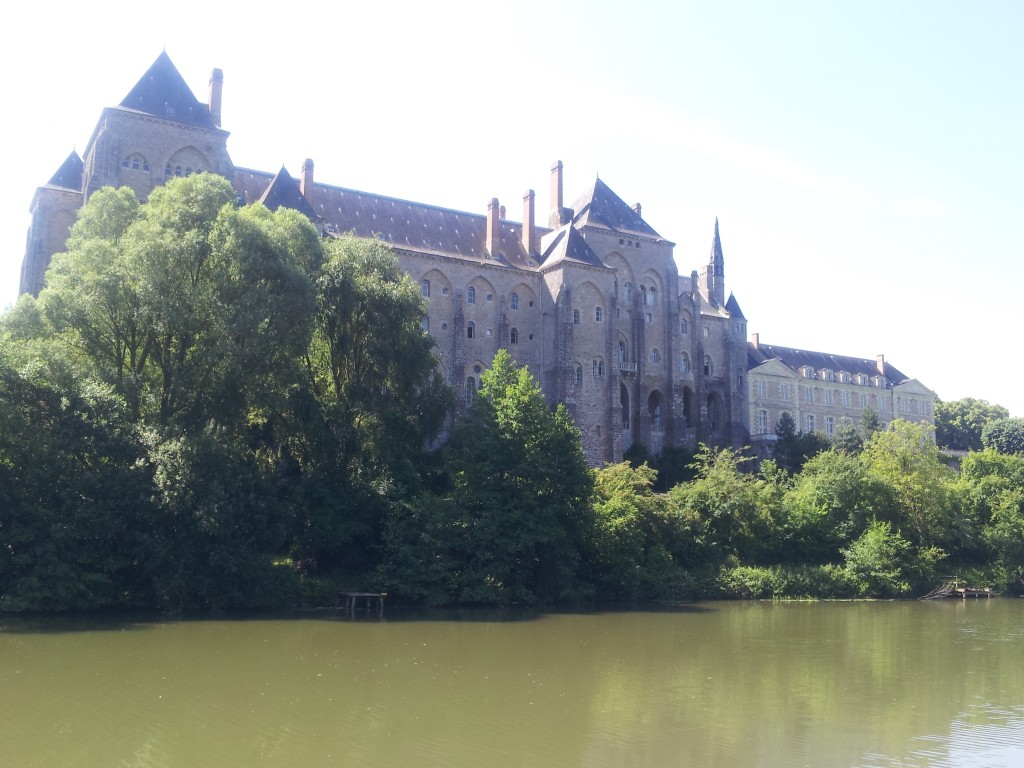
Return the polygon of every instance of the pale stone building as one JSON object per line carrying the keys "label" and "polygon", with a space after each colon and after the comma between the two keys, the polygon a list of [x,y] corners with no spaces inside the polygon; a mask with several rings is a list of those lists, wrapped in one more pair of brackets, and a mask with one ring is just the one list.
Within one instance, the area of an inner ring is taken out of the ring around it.
{"label": "pale stone building", "polygon": [[821,432],[830,438],[843,421],[859,423],[868,408],[876,413],[882,426],[897,418],[934,425],[935,394],[916,379],[909,378],[879,355],[873,360],[760,344],[759,334],[753,334],[748,349],[749,386],[749,419],[752,443],[763,448],[774,440],[776,424],[785,412],[792,417],[798,430],[804,432]]}
{"label": "pale stone building", "polygon": [[716,221],[709,259],[700,272],[678,276],[673,245],[642,218],[640,206],[628,206],[599,178],[569,206],[563,198],[563,169],[560,161],[551,168],[551,201],[547,216],[538,216],[534,191],[524,194],[521,222],[509,220],[496,198],[480,213],[468,213],[315,182],[313,161],[306,159],[296,180],[284,168],[273,174],[234,166],[227,151],[228,132],[220,127],[223,75],[214,69],[207,104],[200,103],[163,52],[120,105],[105,109],[81,159],[74,152],[34,198],[21,284],[21,292],[39,293],[51,255],[62,249],[75,214],[92,192],[104,186],[130,186],[141,200],[166,179],[203,171],[217,173],[231,180],[242,202],[291,207],[307,214],[327,238],[349,233],[383,239],[395,248],[402,266],[420,287],[428,308],[422,324],[436,339],[439,365],[464,410],[479,385],[479,377],[500,347],[531,370],[551,403],[564,403],[580,428],[588,458],[595,464],[618,460],[635,443],[656,454],[667,446],[694,447],[698,442],[742,446],[748,438],[746,321],[734,297],[725,298],[724,259]]}

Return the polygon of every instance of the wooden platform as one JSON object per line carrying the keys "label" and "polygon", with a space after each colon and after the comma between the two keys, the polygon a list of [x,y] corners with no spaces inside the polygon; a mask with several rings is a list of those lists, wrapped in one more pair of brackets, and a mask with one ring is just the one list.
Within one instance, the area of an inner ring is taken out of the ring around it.
{"label": "wooden platform", "polygon": [[990,588],[980,588],[970,587],[962,585],[958,579],[950,579],[920,599],[955,598],[965,599],[970,598],[990,598],[998,594]]}
{"label": "wooden platform", "polygon": [[387,593],[366,592],[347,590],[339,590],[337,594],[339,602],[339,608],[350,615],[354,614],[357,608],[362,605],[368,613],[374,606],[379,614],[383,612],[384,599],[387,597]]}

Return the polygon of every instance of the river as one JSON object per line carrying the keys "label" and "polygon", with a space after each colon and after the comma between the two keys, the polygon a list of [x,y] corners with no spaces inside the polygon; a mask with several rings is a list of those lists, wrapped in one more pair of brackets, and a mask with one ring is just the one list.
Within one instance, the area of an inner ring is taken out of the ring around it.
{"label": "river", "polygon": [[0,766],[45,768],[328,766],[505,768],[581,767],[810,768],[1005,767],[1024,765],[1024,601],[1001,598],[977,601],[792,603],[714,602],[644,611],[546,614],[424,613],[386,607],[384,614],[349,618],[326,612],[283,618],[178,620],[0,618]]}

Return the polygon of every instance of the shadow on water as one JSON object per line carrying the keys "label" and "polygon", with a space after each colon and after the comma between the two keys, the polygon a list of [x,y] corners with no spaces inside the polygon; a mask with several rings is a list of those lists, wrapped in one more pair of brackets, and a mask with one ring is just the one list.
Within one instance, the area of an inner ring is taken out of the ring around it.
{"label": "shadow on water", "polygon": [[513,623],[538,621],[555,616],[595,616],[615,614],[678,613],[698,614],[714,611],[707,604],[687,603],[659,603],[642,605],[605,605],[601,607],[545,609],[520,607],[506,608],[471,607],[424,607],[405,605],[388,606],[382,611],[361,609],[350,613],[339,607],[324,607],[276,611],[236,613],[232,612],[187,614],[119,613],[0,614],[0,634],[46,634],[143,631],[171,623],[202,622],[329,621],[375,623]]}

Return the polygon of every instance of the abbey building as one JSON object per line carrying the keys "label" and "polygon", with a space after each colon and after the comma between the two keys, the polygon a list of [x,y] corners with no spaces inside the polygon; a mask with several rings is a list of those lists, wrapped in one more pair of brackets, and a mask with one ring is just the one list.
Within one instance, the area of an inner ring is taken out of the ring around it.
{"label": "abbey building", "polygon": [[520,221],[510,220],[496,198],[482,212],[465,212],[348,189],[314,180],[314,161],[306,159],[295,178],[284,167],[275,173],[236,167],[227,152],[228,132],[221,128],[222,72],[212,71],[208,104],[199,102],[164,52],[118,106],[105,108],[81,158],[74,152],[33,198],[31,223],[21,277],[21,292],[39,293],[51,255],[61,250],[78,211],[93,191],[106,186],[130,186],[141,200],[168,178],[208,171],[228,177],[243,202],[290,207],[305,213],[326,236],[380,237],[394,247],[402,266],[419,286],[428,308],[422,324],[435,338],[440,367],[466,409],[479,385],[479,377],[500,347],[530,369],[550,402],[564,403],[580,428],[588,458],[595,464],[618,460],[635,443],[656,454],[667,446],[694,447],[698,442],[739,447],[770,435],[782,410],[791,411],[801,429],[824,430],[842,418],[860,419],[862,395],[883,399],[883,422],[901,414],[896,389],[910,387],[919,418],[930,420],[935,395],[880,360],[867,363],[831,356],[800,358],[796,350],[747,343],[747,322],[735,298],[725,290],[725,258],[716,221],[707,260],[689,274],[678,274],[673,244],[643,219],[640,205],[629,206],[598,178],[572,201],[563,196],[564,173],[560,161],[551,168],[550,206],[542,212],[532,189],[523,196]]}

